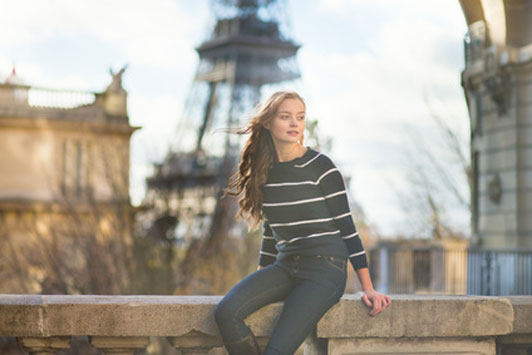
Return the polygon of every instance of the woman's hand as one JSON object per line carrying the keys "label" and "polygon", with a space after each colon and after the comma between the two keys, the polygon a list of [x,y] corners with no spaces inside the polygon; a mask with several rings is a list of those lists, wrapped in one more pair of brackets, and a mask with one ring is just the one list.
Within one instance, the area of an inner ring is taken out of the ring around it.
{"label": "woman's hand", "polygon": [[257,271],[263,268],[264,267],[259,265],[257,268]]}
{"label": "woman's hand", "polygon": [[374,290],[375,289],[370,289],[363,292],[362,299],[365,304],[369,307],[373,307],[371,311],[368,314],[373,317],[382,311],[392,303],[390,297]]}

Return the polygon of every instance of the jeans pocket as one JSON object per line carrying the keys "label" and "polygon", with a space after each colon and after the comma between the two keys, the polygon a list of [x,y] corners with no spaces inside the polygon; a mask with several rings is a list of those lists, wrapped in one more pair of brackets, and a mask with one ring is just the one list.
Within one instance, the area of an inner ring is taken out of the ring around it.
{"label": "jeans pocket", "polygon": [[346,260],[346,259],[341,257],[335,256],[323,256],[323,258],[327,264],[342,272],[345,272]]}

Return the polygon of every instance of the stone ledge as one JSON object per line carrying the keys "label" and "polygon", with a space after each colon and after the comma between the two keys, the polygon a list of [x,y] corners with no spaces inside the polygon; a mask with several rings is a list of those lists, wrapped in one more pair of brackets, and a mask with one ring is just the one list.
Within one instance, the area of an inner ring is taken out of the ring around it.
{"label": "stone ledge", "polygon": [[391,296],[392,304],[387,309],[376,317],[369,317],[368,308],[354,295],[344,295],[342,301],[330,310],[320,321],[317,328],[317,336],[325,338],[378,337],[425,337],[486,336],[506,334],[511,333],[513,328],[514,314],[512,303],[507,298],[487,296],[445,296],[423,295],[405,295],[395,294]]}
{"label": "stone ledge", "polygon": [[[169,296],[135,295],[0,295],[0,336],[21,337],[43,337],[71,335],[106,336],[181,336],[191,332],[214,336],[219,336],[213,315],[214,308],[222,296]],[[368,315],[368,309],[357,295],[343,295],[340,302],[331,308],[318,324],[317,333],[319,338],[410,337],[441,337],[492,336],[509,334],[515,331],[523,333],[531,333],[532,296],[503,297],[483,296],[407,295],[391,294],[392,304],[375,318]],[[264,307],[247,318],[246,322],[258,336],[269,336],[282,308],[282,301]]]}
{"label": "stone ledge", "polygon": [[512,305],[514,310],[515,316],[512,333],[532,333],[532,296],[507,296],[506,298],[510,301]]}

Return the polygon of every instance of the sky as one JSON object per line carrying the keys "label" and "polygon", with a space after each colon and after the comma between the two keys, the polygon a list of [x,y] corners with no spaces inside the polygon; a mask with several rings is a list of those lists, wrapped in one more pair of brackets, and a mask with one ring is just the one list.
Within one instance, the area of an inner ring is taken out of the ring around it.
{"label": "sky", "polygon": [[[285,0],[288,35],[302,45],[297,58],[302,77],[296,89],[307,101],[307,114],[310,119],[318,119],[321,133],[334,139],[333,148],[329,153],[343,174],[350,177],[350,198],[362,207],[367,219],[383,237],[416,233],[406,195],[410,194],[411,158],[423,154],[420,150],[407,153],[416,132],[423,148],[443,158],[446,153],[439,142],[438,133],[430,116],[433,111],[458,132],[464,145],[468,147],[469,120],[459,76],[464,67],[463,39],[467,29],[458,0]],[[130,195],[134,204],[140,203],[145,191],[144,179],[151,173],[152,163],[162,160],[174,136],[199,59],[194,49],[208,36],[213,21],[208,0],[104,0],[4,0],[2,4],[4,16],[0,22],[0,81],[6,80],[14,64],[19,77],[30,85],[66,89],[103,91],[110,82],[109,68],[116,71],[127,63],[128,67],[123,77],[123,86],[128,92],[128,111],[131,125],[143,127],[131,139]],[[449,199],[444,202],[448,211],[448,222],[463,233],[469,234],[469,213]],[[466,185],[454,163],[447,166],[462,191],[467,195]]]}

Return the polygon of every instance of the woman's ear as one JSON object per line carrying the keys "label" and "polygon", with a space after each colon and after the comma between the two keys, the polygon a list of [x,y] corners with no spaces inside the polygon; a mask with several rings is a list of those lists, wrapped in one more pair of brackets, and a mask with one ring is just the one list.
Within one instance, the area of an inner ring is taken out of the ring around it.
{"label": "woman's ear", "polygon": [[270,122],[268,122],[264,124],[263,127],[268,130],[270,130]]}

